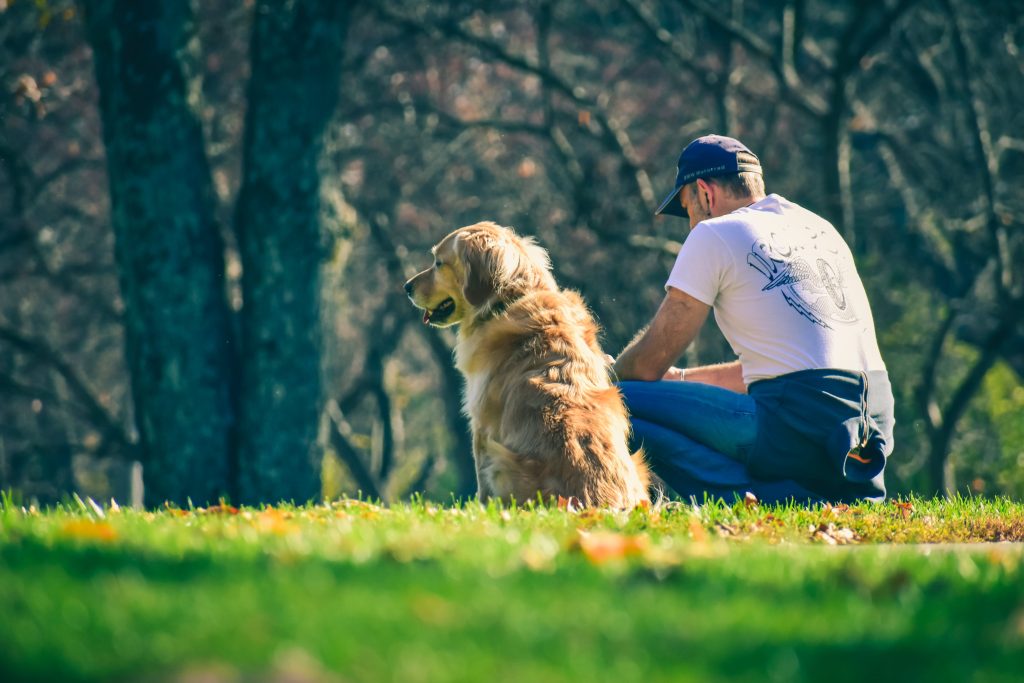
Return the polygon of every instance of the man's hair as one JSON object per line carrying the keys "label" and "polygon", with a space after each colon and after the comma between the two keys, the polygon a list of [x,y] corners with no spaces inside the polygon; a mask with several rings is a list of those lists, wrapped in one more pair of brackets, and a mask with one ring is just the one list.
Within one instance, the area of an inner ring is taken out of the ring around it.
{"label": "man's hair", "polygon": [[[714,183],[722,188],[731,196],[745,198],[759,199],[765,197],[765,187],[762,174],[753,172],[741,172],[734,175],[712,177],[705,179],[707,182]],[[757,163],[757,158],[742,152],[738,152],[737,159],[740,163]]]}

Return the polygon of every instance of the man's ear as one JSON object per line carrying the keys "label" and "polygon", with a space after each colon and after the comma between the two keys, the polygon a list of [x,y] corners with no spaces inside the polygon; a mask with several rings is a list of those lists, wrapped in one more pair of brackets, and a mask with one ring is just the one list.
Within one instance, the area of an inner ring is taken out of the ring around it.
{"label": "man's ear", "polygon": [[713,215],[715,206],[717,203],[717,197],[712,184],[703,179],[698,178],[696,182],[697,186],[696,190],[703,198],[709,213]]}
{"label": "man's ear", "polygon": [[490,298],[494,295],[494,276],[489,260],[486,255],[479,240],[466,240],[460,236],[455,243],[456,253],[462,263],[465,274],[465,281],[463,287],[463,294],[467,302],[474,307],[480,307]]}

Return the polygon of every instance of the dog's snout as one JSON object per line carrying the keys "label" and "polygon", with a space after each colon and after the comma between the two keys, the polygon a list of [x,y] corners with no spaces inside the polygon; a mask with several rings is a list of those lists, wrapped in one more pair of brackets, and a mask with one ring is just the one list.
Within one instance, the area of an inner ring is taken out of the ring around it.
{"label": "dog's snout", "polygon": [[411,296],[413,291],[413,281],[409,279],[404,286],[404,290],[407,295]]}

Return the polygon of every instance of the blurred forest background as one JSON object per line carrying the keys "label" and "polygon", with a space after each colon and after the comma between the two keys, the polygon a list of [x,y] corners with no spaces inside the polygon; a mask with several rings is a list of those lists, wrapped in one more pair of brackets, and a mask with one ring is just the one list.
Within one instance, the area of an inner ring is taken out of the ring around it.
{"label": "blurred forest background", "polygon": [[[828,217],[852,245],[871,298],[882,348],[897,394],[897,445],[888,470],[891,492],[1024,494],[1024,3],[1017,0],[729,0],[516,0],[485,2],[368,1],[0,0],[0,486],[45,504],[72,493],[129,501],[145,480],[145,503],[230,500],[248,503],[357,493],[397,500],[417,492],[442,500],[474,493],[475,483],[449,333],[425,328],[402,292],[403,280],[429,263],[428,247],[452,228],[488,218],[535,236],[550,251],[559,282],[582,292],[605,328],[605,348],[614,355],[653,314],[686,225],[652,216],[657,201],[672,187],[678,150],[695,136],[715,131],[740,138],[762,158],[768,188]],[[688,364],[730,360],[729,348],[712,326],[687,353]]]}

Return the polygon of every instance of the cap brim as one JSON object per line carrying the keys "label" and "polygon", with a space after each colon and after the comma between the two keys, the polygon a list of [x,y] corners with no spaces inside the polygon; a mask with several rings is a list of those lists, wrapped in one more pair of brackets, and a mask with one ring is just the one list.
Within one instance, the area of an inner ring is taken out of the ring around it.
{"label": "cap brim", "polygon": [[684,211],[678,198],[682,187],[676,187],[663,201],[656,211],[654,215],[670,215],[683,218],[688,218],[688,214]]}

